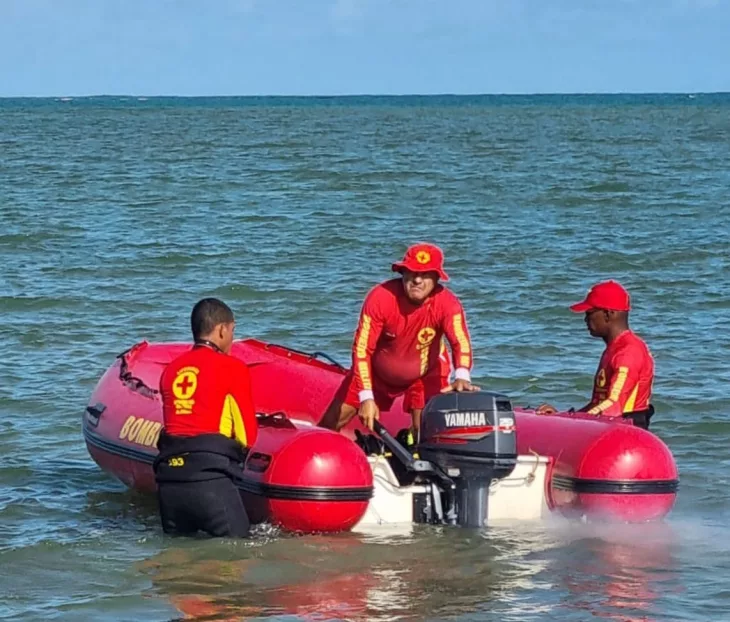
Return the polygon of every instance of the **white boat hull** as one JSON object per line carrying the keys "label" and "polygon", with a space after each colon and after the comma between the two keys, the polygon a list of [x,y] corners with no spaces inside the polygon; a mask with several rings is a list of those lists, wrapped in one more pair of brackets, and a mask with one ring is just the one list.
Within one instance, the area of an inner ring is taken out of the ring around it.
{"label": "white boat hull", "polygon": [[[518,456],[517,465],[510,475],[501,479],[495,479],[490,486],[487,507],[486,526],[504,521],[535,521],[543,519],[551,514],[546,498],[546,481],[549,458],[535,455]],[[352,530],[357,532],[370,531],[374,528],[392,526],[409,526],[417,522],[414,512],[414,496],[431,494],[430,484],[417,484],[409,486],[400,486],[396,477],[386,458],[382,456],[368,456],[373,473],[374,493],[365,514]]]}

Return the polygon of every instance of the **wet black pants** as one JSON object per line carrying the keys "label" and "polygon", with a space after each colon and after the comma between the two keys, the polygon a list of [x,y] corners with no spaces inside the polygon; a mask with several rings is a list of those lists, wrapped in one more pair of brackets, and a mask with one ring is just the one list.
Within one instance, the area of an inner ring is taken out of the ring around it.
{"label": "wet black pants", "polygon": [[653,405],[650,405],[647,409],[640,411],[630,412],[623,415],[624,418],[629,418],[633,420],[635,426],[648,430],[651,418],[655,412]]}
{"label": "wet black pants", "polygon": [[250,523],[238,489],[230,478],[223,477],[211,480],[186,482],[158,482],[158,496],[162,526],[165,533],[177,535],[193,535],[200,530],[214,537],[237,537],[244,538],[249,535]]}

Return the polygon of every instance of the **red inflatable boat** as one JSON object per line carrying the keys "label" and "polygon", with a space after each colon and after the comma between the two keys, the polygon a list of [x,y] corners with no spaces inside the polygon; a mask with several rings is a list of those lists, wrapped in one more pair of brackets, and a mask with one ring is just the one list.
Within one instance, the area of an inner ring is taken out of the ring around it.
{"label": "red inflatable boat", "polygon": [[[231,354],[249,364],[260,428],[259,439],[250,451],[238,485],[253,522],[272,522],[289,530],[310,532],[347,530],[369,521],[384,522],[384,514],[398,512],[396,520],[417,521],[424,502],[415,502],[431,489],[430,485],[399,481],[385,461],[368,455],[353,441],[356,429],[368,433],[355,418],[342,435],[316,426],[343,380],[346,370],[320,353],[309,354],[251,339],[235,342]],[[679,480],[675,463],[666,445],[654,434],[633,426],[630,421],[603,419],[580,414],[539,415],[508,406],[491,425],[479,427],[481,438],[503,434],[502,444],[514,442],[517,458],[503,474],[492,477],[491,499],[495,514],[507,518],[528,515],[518,506],[533,504],[535,517],[555,510],[565,515],[638,522],[661,519],[672,509]],[[191,346],[187,344],[152,344],[143,341],[119,356],[98,382],[83,416],[83,431],[90,454],[100,467],[133,488],[148,492],[156,489],[151,465],[162,424],[161,403],[157,388],[162,369],[168,362]],[[389,412],[380,413],[383,426],[393,435],[410,424],[400,398]],[[475,438],[468,419],[461,429],[439,432],[441,440],[450,432],[467,432],[449,439],[453,445],[460,438]],[[501,477],[503,492],[498,492]]]}

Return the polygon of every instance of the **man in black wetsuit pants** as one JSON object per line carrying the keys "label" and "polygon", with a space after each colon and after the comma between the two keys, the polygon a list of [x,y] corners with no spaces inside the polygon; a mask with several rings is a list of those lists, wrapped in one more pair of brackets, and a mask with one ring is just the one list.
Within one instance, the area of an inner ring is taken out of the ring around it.
{"label": "man in black wetsuit pants", "polygon": [[258,428],[252,397],[249,371],[244,362],[229,355],[233,341],[235,322],[231,308],[215,298],[206,298],[196,304],[190,316],[194,346],[167,365],[159,382],[163,405],[164,427],[158,443],[160,453],[154,464],[163,530],[171,534],[193,534],[200,530],[212,536],[247,537],[249,530],[249,520],[234,480],[236,473],[240,473],[248,450],[256,440]]}

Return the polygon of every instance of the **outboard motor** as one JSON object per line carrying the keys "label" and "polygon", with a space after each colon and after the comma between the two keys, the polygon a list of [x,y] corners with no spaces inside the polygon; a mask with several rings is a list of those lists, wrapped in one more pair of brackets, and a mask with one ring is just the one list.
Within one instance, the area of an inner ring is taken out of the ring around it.
{"label": "outboard motor", "polygon": [[419,458],[436,466],[454,482],[453,490],[457,524],[469,527],[483,527],[487,518],[489,489],[492,480],[507,477],[517,465],[515,422],[511,401],[505,395],[484,391],[473,392],[456,392],[441,394],[431,399],[422,412],[418,450]]}

